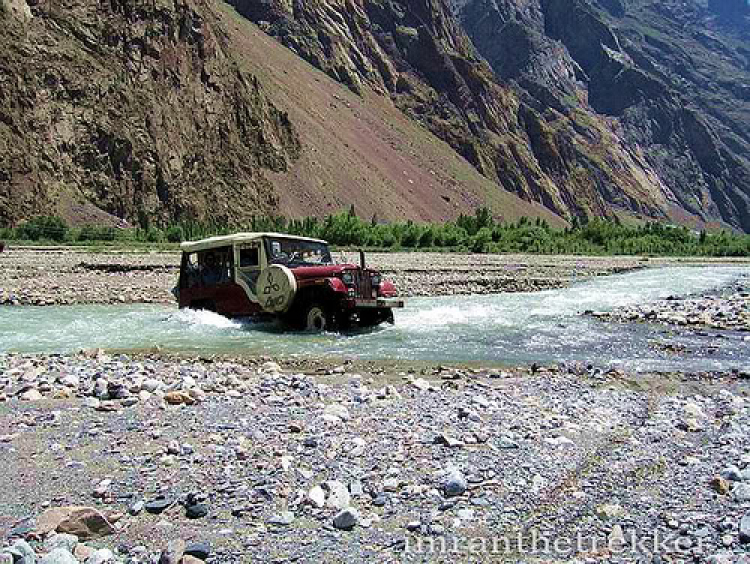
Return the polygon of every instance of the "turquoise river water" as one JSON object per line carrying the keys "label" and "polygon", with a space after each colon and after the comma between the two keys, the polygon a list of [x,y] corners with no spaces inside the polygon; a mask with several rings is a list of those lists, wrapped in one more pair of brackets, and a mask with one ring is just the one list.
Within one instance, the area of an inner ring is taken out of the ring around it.
{"label": "turquoise river water", "polygon": [[[689,371],[746,367],[750,358],[750,341],[740,334],[712,332],[702,335],[658,325],[605,323],[579,314],[585,310],[607,310],[623,305],[642,303],[673,295],[683,295],[716,289],[750,274],[748,267],[674,268],[645,270],[585,281],[564,289],[531,293],[408,299],[406,309],[396,312],[396,325],[350,334],[306,334],[285,332],[275,324],[226,319],[213,313],[179,310],[175,307],[142,305],[34,307],[0,307],[0,352],[63,353],[88,348],[135,350],[158,346],[163,350],[205,354],[218,353],[284,356],[343,357],[380,360],[397,359],[443,362],[479,362],[496,365],[574,361],[639,370],[682,370]],[[685,346],[680,354],[666,352],[654,344],[668,340]]]}

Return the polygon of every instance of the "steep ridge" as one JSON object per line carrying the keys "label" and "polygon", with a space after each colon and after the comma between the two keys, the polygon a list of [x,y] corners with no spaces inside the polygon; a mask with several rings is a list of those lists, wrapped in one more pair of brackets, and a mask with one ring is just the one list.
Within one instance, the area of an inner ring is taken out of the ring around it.
{"label": "steep ridge", "polygon": [[84,0],[69,0],[61,2],[40,2],[4,17],[0,38],[0,223],[10,223],[37,213],[68,213],[73,206],[96,206],[120,218],[142,223],[158,220],[211,217],[222,220],[235,220],[275,208],[278,202],[266,173],[285,170],[300,152],[299,141],[287,115],[271,105],[256,78],[240,71],[216,20],[202,0],[168,1],[114,0],[102,3]]}
{"label": "steep ridge", "polygon": [[[675,47],[686,33],[678,28],[694,25],[688,34],[728,35],[713,25],[710,11],[696,0],[657,2],[649,0],[417,0],[406,1],[346,0],[230,0],[237,10],[312,64],[360,94],[370,87],[387,95],[397,107],[451,145],[489,179],[529,200],[538,202],[563,215],[624,213],[691,223],[728,225],[750,230],[747,208],[748,183],[746,142],[725,132],[733,127],[729,113],[719,114],[698,101],[712,95],[703,82],[677,83],[672,78],[693,63],[675,56]],[[721,40],[713,46],[703,39],[707,60],[729,49]],[[746,68],[736,63],[735,89],[743,87]],[[658,35],[676,36],[676,44],[660,44]],[[737,46],[734,61],[746,60]],[[681,46],[677,54],[689,52],[690,46]]]}
{"label": "steep ridge", "polygon": [[562,111],[571,103],[592,120],[608,119],[632,151],[641,151],[649,167],[656,172],[673,204],[668,210],[674,218],[685,219],[685,213],[750,231],[750,134],[750,107],[747,39],[750,26],[735,7],[732,12],[740,17],[728,22],[724,19],[731,4],[723,1],[718,18],[696,1],[599,0],[593,3],[583,0],[467,0],[453,5],[478,50],[485,56],[501,79],[513,83],[539,105],[554,107]]}
{"label": "steep ridge", "polygon": [[219,3],[217,12],[245,70],[260,78],[276,106],[288,112],[302,143],[301,155],[286,172],[272,175],[280,200],[279,209],[294,216],[321,215],[353,207],[360,217],[392,220],[409,218],[430,221],[453,219],[460,213],[473,213],[478,206],[488,205],[497,217],[513,220],[523,216],[534,217],[541,216],[557,226],[564,221],[548,209],[501,189],[453,151],[451,147],[399,111],[388,99],[364,86],[359,95],[310,65],[225,4]]}
{"label": "steep ridge", "polygon": [[661,181],[636,150],[628,149],[606,119],[577,119],[578,100],[564,108],[532,103],[510,86],[500,84],[487,62],[481,58],[443,0],[386,1],[314,0],[303,2],[232,0],[236,8],[299,55],[358,93],[368,86],[387,94],[395,105],[453,147],[489,179],[528,200],[539,202],[562,215],[612,215],[616,208],[653,217],[667,217],[669,203]]}
{"label": "steep ridge", "polygon": [[221,2],[199,0],[143,2],[139,0],[35,2],[0,0],[3,24],[0,28],[0,226],[40,214],[58,214],[72,221],[116,222],[120,218],[139,225],[190,219],[237,223],[255,214],[322,215],[354,206],[358,214],[389,219],[441,220],[489,204],[499,217],[541,216],[557,224],[562,220],[545,209],[496,188],[449,148],[376,96],[358,97],[308,65]]}

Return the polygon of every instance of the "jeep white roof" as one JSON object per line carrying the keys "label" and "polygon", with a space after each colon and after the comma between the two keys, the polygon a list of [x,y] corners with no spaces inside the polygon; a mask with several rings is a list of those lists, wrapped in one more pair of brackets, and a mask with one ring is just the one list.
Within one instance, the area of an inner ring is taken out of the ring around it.
{"label": "jeep white roof", "polygon": [[265,237],[292,239],[328,244],[323,240],[286,234],[267,232],[242,232],[224,236],[217,236],[196,241],[188,241],[181,243],[180,247],[183,252],[193,252],[255,240]]}

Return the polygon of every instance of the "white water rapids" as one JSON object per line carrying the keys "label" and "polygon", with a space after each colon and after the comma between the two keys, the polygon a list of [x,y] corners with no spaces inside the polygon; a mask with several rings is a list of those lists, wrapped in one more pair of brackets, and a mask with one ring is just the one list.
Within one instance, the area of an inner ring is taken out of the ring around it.
{"label": "white water rapids", "polygon": [[[564,289],[531,293],[408,299],[406,308],[396,312],[396,325],[350,334],[306,334],[285,332],[274,324],[228,319],[209,312],[181,310],[168,306],[125,305],[109,306],[0,307],[0,352],[64,353],[94,347],[121,350],[135,350],[158,346],[163,350],[206,354],[217,353],[287,356],[337,357],[375,359],[404,359],[443,362],[479,362],[491,364],[515,364],[575,361],[640,370],[702,370],[746,367],[750,360],[750,342],[740,334],[701,335],[653,324],[628,324],[606,323],[579,314],[586,310],[610,310],[618,306],[644,303],[669,296],[704,292],[721,287],[750,274],[750,269],[738,267],[677,267],[647,270],[589,280]],[[669,339],[686,347],[682,353],[666,352],[653,344]]]}

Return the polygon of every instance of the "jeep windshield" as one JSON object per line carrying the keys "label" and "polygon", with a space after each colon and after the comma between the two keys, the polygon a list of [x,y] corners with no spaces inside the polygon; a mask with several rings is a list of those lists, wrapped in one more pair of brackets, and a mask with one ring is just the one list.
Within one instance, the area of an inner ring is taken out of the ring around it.
{"label": "jeep windshield", "polygon": [[289,266],[302,266],[327,265],[333,263],[327,244],[319,242],[292,238],[271,238],[265,238],[266,250],[269,264],[281,264]]}

